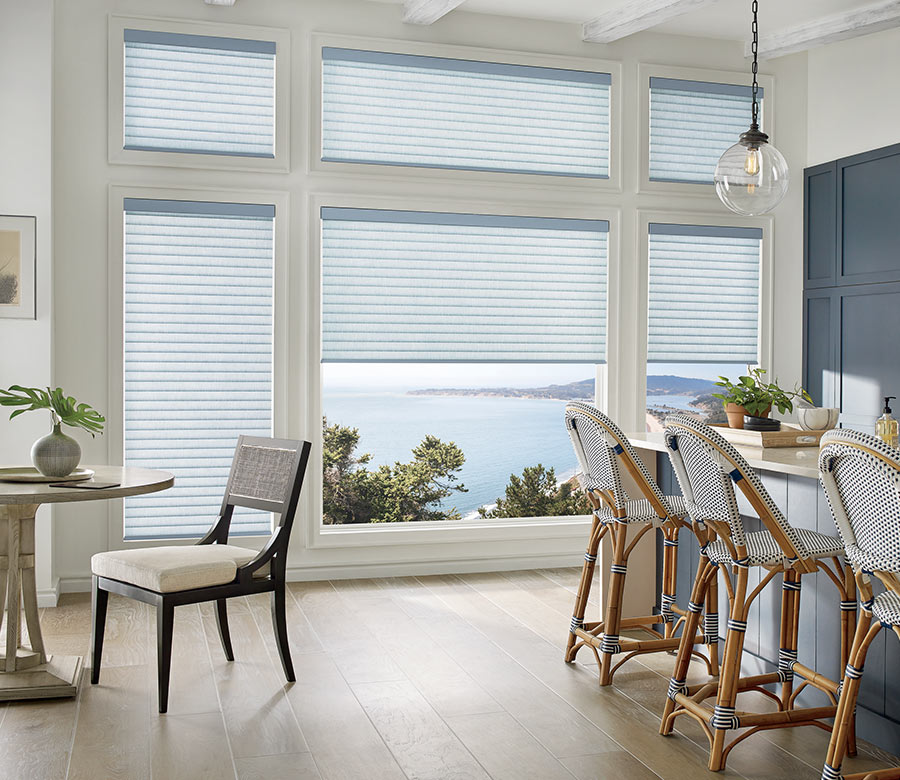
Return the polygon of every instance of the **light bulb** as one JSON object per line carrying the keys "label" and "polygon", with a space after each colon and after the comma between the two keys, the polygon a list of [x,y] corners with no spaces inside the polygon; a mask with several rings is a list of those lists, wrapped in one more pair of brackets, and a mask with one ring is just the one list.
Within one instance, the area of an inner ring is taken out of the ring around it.
{"label": "light bulb", "polygon": [[751,176],[755,176],[759,173],[761,165],[759,148],[748,148],[746,158],[744,164],[744,169],[747,174]]}

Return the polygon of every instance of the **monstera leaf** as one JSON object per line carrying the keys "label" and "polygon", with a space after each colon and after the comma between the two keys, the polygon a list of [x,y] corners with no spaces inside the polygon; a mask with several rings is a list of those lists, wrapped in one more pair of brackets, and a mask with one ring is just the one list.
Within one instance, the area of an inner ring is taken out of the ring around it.
{"label": "monstera leaf", "polygon": [[28,388],[18,385],[13,385],[7,390],[0,389],[0,406],[17,407],[10,415],[10,420],[29,411],[48,409],[51,413],[54,424],[60,423],[73,427],[79,427],[89,432],[92,436],[103,431],[104,416],[85,403],[78,403],[72,396],[66,396],[62,388]]}

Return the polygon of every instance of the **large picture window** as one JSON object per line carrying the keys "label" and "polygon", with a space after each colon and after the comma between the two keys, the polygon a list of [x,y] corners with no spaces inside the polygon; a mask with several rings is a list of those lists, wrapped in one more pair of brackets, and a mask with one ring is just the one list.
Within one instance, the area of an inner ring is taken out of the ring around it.
{"label": "large picture window", "polygon": [[330,161],[608,178],[610,154],[610,74],[606,73],[328,47],[322,47],[322,161]]}
{"label": "large picture window", "polygon": [[[150,496],[125,500],[124,539],[191,538],[206,533],[219,508],[238,434],[272,436],[273,423],[273,308],[274,206],[263,205],[126,198],[124,207],[124,465],[156,468],[162,463],[176,476],[175,488]],[[237,509],[232,522],[232,534],[269,534],[269,519],[261,513]]]}
{"label": "large picture window", "polygon": [[561,419],[565,400],[594,400],[595,366],[606,358],[607,221],[378,210],[326,208],[322,210],[322,335],[324,434],[324,523],[329,524],[582,514],[587,510],[573,481],[574,457]]}

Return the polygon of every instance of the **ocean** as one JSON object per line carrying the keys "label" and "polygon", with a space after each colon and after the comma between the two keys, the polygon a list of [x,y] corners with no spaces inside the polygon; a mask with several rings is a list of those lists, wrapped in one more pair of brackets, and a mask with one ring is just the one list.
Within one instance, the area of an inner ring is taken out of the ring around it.
{"label": "ocean", "polygon": [[[323,408],[329,422],[360,429],[360,439],[357,454],[372,453],[371,466],[412,460],[411,451],[428,433],[457,444],[467,458],[459,475],[468,492],[455,495],[445,502],[446,507],[454,507],[464,516],[474,513],[478,507],[492,504],[503,494],[511,474],[520,475],[525,467],[539,464],[554,468],[558,479],[566,479],[576,472],[577,463],[564,422],[565,401],[493,397],[408,395],[402,391],[362,391],[329,389],[324,393]],[[692,396],[649,396],[648,406],[664,405],[688,409]]]}

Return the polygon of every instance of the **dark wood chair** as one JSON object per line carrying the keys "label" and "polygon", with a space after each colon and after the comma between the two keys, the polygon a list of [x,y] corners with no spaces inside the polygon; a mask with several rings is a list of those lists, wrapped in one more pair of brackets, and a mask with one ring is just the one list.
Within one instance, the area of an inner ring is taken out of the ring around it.
{"label": "dark wood chair", "polygon": [[[293,682],[295,677],[289,649],[285,611],[285,576],[289,539],[311,447],[310,442],[243,436],[239,437],[219,517],[205,537],[195,545],[158,547],[98,553],[92,557],[92,685],[99,681],[108,596],[110,591],[157,607],[158,678],[159,713],[167,712],[174,612],[176,606],[215,601],[218,630],[226,659],[234,661],[227,617],[226,599],[271,591],[272,618],[280,657],[287,681]],[[235,507],[245,507],[279,514],[277,527],[261,551],[228,545],[229,528]]]}

